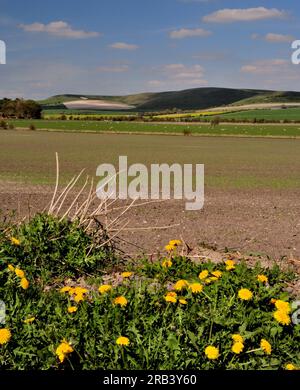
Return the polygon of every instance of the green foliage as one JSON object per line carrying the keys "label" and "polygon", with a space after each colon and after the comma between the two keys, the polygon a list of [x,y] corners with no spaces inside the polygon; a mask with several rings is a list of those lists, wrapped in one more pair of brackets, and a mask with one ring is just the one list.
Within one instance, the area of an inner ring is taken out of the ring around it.
{"label": "green foliage", "polygon": [[[0,273],[0,296],[5,301],[7,311],[6,326],[11,332],[12,336],[9,342],[1,346],[0,365],[6,369],[47,369],[51,368],[102,369],[282,369],[288,362],[300,367],[300,327],[295,325],[281,326],[273,319],[274,305],[270,302],[271,298],[293,300],[284,290],[285,282],[294,276],[284,273],[277,267],[265,270],[259,265],[251,269],[244,263],[235,266],[233,270],[227,272],[225,264],[202,263],[196,264],[186,258],[174,257],[170,268],[165,268],[158,262],[139,261],[132,269],[135,273],[129,278],[124,278],[106,294],[100,294],[97,289],[101,283],[99,277],[90,278],[86,284],[88,292],[84,300],[76,304],[69,292],[60,292],[61,285],[53,284],[43,289],[38,278],[31,278],[30,287],[26,290],[20,289],[18,278],[3,262]],[[223,272],[221,278],[208,284],[201,280],[204,287],[201,293],[193,294],[189,288],[177,292],[177,303],[166,303],[165,295],[179,279],[200,283],[198,274],[206,269],[211,273],[216,270]],[[55,353],[56,349],[63,339],[69,342],[74,350],[61,364]],[[232,335],[237,333],[244,337],[244,351],[238,355],[232,352]],[[209,360],[203,352],[208,345],[216,346],[221,354],[217,360]],[[251,301],[242,301],[238,296],[239,288],[249,288],[254,295]],[[272,347],[272,355],[267,355],[260,347],[261,338],[268,340]],[[124,308],[114,304],[114,299],[119,296],[125,296],[128,302]],[[118,346],[115,341],[121,336],[127,337],[131,343],[127,346]],[[262,272],[269,278],[269,285],[259,283],[256,276]],[[69,305],[77,306],[77,311],[71,314],[66,310]],[[74,286],[84,282],[80,280],[67,283]],[[41,232],[37,228],[39,239],[35,243],[44,241],[41,237]],[[179,304],[179,297],[187,301],[187,305]],[[24,319],[35,317],[31,323],[24,323]],[[35,240],[32,234],[29,239]]]}
{"label": "green foliage", "polygon": [[66,276],[77,277],[85,273],[92,273],[103,268],[104,261],[112,260],[112,250],[106,245],[97,250],[99,243],[95,242],[95,238],[87,233],[76,223],[71,222],[66,219],[62,220],[43,214],[38,214],[33,219],[17,228],[12,229],[10,237],[16,237],[20,241],[20,245],[13,245],[8,237],[3,232],[0,236],[0,255],[3,262],[3,258],[15,266],[19,266],[29,272],[34,278],[38,277],[47,282],[53,277],[62,278]]}
{"label": "green foliage", "polygon": [[35,119],[39,119],[41,116],[42,107],[36,102],[32,100],[17,99],[13,100],[7,99],[2,100],[1,108],[1,112],[4,117],[12,117],[28,119],[32,118]]}

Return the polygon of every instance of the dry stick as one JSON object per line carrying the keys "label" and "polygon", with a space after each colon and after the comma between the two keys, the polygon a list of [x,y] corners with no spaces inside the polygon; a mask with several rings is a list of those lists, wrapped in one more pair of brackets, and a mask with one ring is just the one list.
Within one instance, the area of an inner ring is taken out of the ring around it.
{"label": "dry stick", "polygon": [[77,177],[75,176],[71,179],[67,185],[59,196],[55,203],[53,207],[53,213],[55,209],[55,208],[59,203],[62,197],[64,196],[62,203],[65,201],[65,197],[66,198],[68,193],[75,184],[78,179],[80,176],[84,171],[84,168]]}
{"label": "dry stick", "polygon": [[55,153],[56,157],[56,183],[55,188],[52,199],[50,205],[49,209],[49,213],[52,213],[52,209],[55,198],[57,193],[59,182],[59,163],[58,154],[57,152]]}
{"label": "dry stick", "polygon": [[[162,226],[154,227],[137,228],[131,228],[123,229],[123,230],[127,231],[131,231],[148,230],[161,230],[168,229],[174,227],[180,226],[180,224],[175,224],[173,225]],[[116,231],[116,229],[110,229],[110,231]]]}
{"label": "dry stick", "polygon": [[78,207],[77,208],[77,209],[73,217],[74,220],[77,216],[82,215],[79,213],[82,213],[82,210],[88,202],[89,201],[88,197],[87,199],[85,199],[83,203]]}
{"label": "dry stick", "polygon": [[[169,200],[167,199],[161,199],[157,200],[149,201],[133,205],[131,206],[134,207],[139,207],[144,205],[148,205],[154,203],[165,202]],[[109,211],[114,211],[116,210],[125,208],[127,206],[121,206],[114,208]]]}
{"label": "dry stick", "polygon": [[81,214],[80,219],[80,223],[81,223],[88,211],[89,207],[91,204],[93,200],[92,194],[93,184],[93,179],[92,177],[91,182],[90,190],[89,192],[85,206],[82,213]]}
{"label": "dry stick", "polygon": [[103,243],[97,248],[99,248],[105,245],[111,241],[125,228],[125,226],[127,226],[130,221],[129,219],[123,226],[123,227],[118,230],[116,234],[115,234]]}
{"label": "dry stick", "polygon": [[134,203],[135,202],[135,198],[122,213],[118,216],[111,222],[109,223],[111,224],[107,225],[107,228],[111,227],[110,226],[118,221],[131,207]]}
{"label": "dry stick", "polygon": [[84,171],[83,169],[76,178],[72,184],[68,189],[65,194],[56,212],[56,215],[58,215],[68,195],[71,190],[75,185],[81,176]]}
{"label": "dry stick", "polygon": [[61,218],[60,221],[61,222],[68,214],[72,209],[77,200],[85,188],[87,184],[89,179],[88,180],[88,176],[84,184],[81,189],[78,193],[76,197],[74,199],[70,206]]}
{"label": "dry stick", "polygon": [[123,238],[118,237],[118,240],[122,241],[128,244],[136,247],[143,250],[146,249],[138,245],[126,240]]}
{"label": "dry stick", "polygon": [[60,200],[64,195],[65,193],[68,189],[75,179],[75,175],[69,182],[58,197],[54,204],[53,203],[52,209],[52,213],[54,213],[55,208],[58,204]]}

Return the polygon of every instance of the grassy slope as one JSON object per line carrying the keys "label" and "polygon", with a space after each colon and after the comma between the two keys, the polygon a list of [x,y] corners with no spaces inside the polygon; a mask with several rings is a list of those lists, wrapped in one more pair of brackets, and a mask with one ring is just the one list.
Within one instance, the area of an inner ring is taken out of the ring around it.
{"label": "grassy slope", "polygon": [[258,90],[242,89],[214,88],[196,88],[179,91],[175,91],[152,93],[147,93],[135,94],[124,96],[83,95],[75,94],[57,95],[41,101],[42,105],[60,105],[64,102],[69,101],[76,100],[82,97],[86,97],[90,99],[98,99],[123,103],[134,105],[141,110],[157,110],[177,108],[182,109],[203,109],[215,106],[219,106],[231,104],[242,104],[274,102],[300,102],[300,92],[282,92]]}
{"label": "grassy slope", "polygon": [[248,110],[237,112],[226,113],[219,116],[227,119],[232,118],[237,120],[252,119],[256,118],[257,120],[261,119],[272,120],[295,120],[300,121],[300,108],[290,108],[288,109],[266,109]]}

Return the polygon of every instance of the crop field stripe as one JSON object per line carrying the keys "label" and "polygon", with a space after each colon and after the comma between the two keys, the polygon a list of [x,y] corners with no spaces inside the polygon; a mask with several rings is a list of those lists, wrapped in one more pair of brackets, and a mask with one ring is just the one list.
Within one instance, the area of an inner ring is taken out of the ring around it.
{"label": "crop field stripe", "polygon": [[12,124],[17,128],[27,129],[33,124],[37,130],[55,130],[64,131],[87,132],[104,132],[108,133],[112,132],[123,133],[156,133],[171,134],[173,133],[182,134],[187,131],[187,135],[227,135],[238,136],[281,137],[290,138],[300,137],[300,125],[291,125],[277,124],[273,125],[227,124],[221,124],[212,128],[207,124],[199,124],[165,123],[122,122],[83,121],[41,120],[11,120],[8,122]]}

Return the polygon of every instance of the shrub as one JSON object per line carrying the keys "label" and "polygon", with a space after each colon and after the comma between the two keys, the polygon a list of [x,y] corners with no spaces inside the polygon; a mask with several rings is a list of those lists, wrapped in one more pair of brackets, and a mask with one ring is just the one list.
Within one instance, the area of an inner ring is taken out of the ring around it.
{"label": "shrub", "polygon": [[0,122],[0,128],[5,129],[7,129],[8,126],[6,121],[2,120]]}
{"label": "shrub", "polygon": [[30,124],[29,129],[30,130],[36,130],[36,126],[34,124]]}
{"label": "shrub", "polygon": [[34,277],[38,277],[44,279],[48,282],[49,278],[70,276],[76,277],[85,272],[94,272],[103,268],[104,260],[108,261],[112,254],[111,248],[107,245],[99,249],[95,237],[86,233],[83,228],[79,227],[77,223],[68,221],[67,218],[61,221],[57,218],[44,214],[37,214],[31,221],[24,223],[17,228],[12,229],[11,236],[18,237],[22,245],[11,245],[10,239],[3,237],[0,241],[0,245],[2,249],[2,256],[11,259],[11,262],[14,266],[19,264],[26,268]]}
{"label": "shrub", "polygon": [[186,136],[192,135],[190,134],[192,133],[190,129],[186,129],[186,127],[183,131],[183,135]]}

